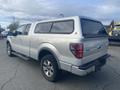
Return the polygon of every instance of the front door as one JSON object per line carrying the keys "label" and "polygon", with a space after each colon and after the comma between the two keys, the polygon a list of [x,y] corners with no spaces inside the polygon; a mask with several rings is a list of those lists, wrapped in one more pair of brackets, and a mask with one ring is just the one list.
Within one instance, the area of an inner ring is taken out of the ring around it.
{"label": "front door", "polygon": [[26,27],[25,25],[21,25],[23,26],[19,26],[17,30],[17,35],[15,36],[10,37],[11,39],[12,44],[11,42],[12,45],[12,49],[17,52],[21,52],[21,42],[22,44],[21,40],[22,34]]}
{"label": "front door", "polygon": [[20,38],[21,40],[21,46],[20,44],[21,48],[20,53],[21,53],[29,57],[29,53],[30,45],[30,39],[29,32],[31,24],[27,24],[26,27],[23,32]]}

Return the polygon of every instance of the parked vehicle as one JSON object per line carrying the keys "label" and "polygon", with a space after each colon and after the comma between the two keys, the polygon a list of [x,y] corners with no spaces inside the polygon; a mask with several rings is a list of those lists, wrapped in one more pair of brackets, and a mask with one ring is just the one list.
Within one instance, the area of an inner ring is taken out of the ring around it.
{"label": "parked vehicle", "polygon": [[5,38],[7,37],[9,31],[5,31],[1,32],[2,37]]}
{"label": "parked vehicle", "polygon": [[75,16],[73,17],[69,17],[57,19],[41,21],[33,22],[35,23],[30,23],[19,26],[19,27],[15,33],[7,38],[7,52],[10,57],[14,54],[20,55],[24,56],[28,58],[32,58],[36,60],[39,60],[41,65],[41,70],[43,75],[47,80],[52,81],[56,81],[58,78],[61,69],[72,73],[78,75],[82,76],[86,75],[91,72],[99,70],[102,66],[106,64],[106,60],[108,56],[107,54],[108,46],[108,38],[106,33],[104,27],[101,22],[89,18],[83,17]]}
{"label": "parked vehicle", "polygon": [[113,30],[112,32],[112,36],[119,36],[120,38],[120,30]]}

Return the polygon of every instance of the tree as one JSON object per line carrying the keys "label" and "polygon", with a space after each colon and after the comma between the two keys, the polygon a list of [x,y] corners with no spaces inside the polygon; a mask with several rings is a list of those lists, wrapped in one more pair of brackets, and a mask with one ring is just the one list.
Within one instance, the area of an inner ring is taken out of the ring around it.
{"label": "tree", "polygon": [[15,31],[18,27],[19,26],[19,22],[17,21],[12,23],[6,28],[9,29],[11,31]]}

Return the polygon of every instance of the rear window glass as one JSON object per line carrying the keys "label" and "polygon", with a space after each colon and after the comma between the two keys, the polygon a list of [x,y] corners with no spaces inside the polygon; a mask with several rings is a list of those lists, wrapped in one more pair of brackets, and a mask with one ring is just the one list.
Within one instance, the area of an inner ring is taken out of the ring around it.
{"label": "rear window glass", "polygon": [[53,23],[41,23],[37,24],[35,29],[35,33],[48,33],[50,31],[52,24]]}
{"label": "rear window glass", "polygon": [[71,33],[74,29],[74,21],[72,20],[68,20],[66,21],[62,21],[54,22],[51,30],[52,33],[59,33],[57,34],[62,33],[64,33],[62,34],[67,33]]}
{"label": "rear window glass", "polygon": [[86,19],[81,19],[82,32],[85,37],[89,37],[90,35],[90,37],[99,36],[107,36],[107,34],[104,27],[100,22],[92,20]]}

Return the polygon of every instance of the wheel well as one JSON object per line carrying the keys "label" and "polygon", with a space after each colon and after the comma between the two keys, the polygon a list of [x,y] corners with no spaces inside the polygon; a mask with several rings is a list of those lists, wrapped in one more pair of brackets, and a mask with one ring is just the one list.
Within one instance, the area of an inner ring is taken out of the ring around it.
{"label": "wheel well", "polygon": [[7,39],[6,44],[7,44],[11,45],[9,41]]}
{"label": "wheel well", "polygon": [[41,50],[38,57],[39,61],[43,58],[42,57],[48,54],[50,54],[54,56],[50,51],[46,50],[42,50],[42,52]]}
{"label": "wheel well", "polygon": [[54,55],[52,56],[56,59],[59,69],[60,67],[59,62],[57,56],[52,52],[48,50],[43,50],[39,52],[38,60],[41,61],[42,57],[48,54]]}
{"label": "wheel well", "polygon": [[8,43],[12,49],[10,42],[8,41],[6,41],[6,45],[8,46]]}
{"label": "wheel well", "polygon": [[10,41],[6,41],[7,45],[9,42]]}

